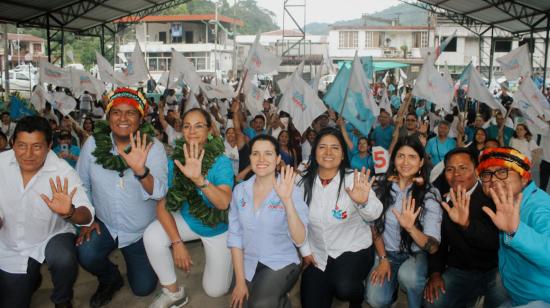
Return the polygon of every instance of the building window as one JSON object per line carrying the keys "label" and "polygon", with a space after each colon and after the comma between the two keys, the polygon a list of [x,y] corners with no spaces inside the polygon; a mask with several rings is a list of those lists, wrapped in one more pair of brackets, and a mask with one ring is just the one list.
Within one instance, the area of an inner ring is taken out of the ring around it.
{"label": "building window", "polygon": [[368,31],[366,33],[365,47],[370,48],[377,48],[382,47],[384,46],[385,34],[384,32]]}
{"label": "building window", "polygon": [[495,40],[495,48],[494,52],[510,52],[512,49],[512,41],[510,40]]}
{"label": "building window", "polygon": [[358,46],[358,32],[356,31],[340,31],[339,34],[339,48],[357,48]]}
{"label": "building window", "polygon": [[41,53],[42,51],[42,44],[33,44],[33,49],[34,53]]}
{"label": "building window", "polygon": [[[455,38],[452,38],[448,45],[444,47],[441,51],[442,52],[456,52],[457,50],[457,37],[453,37]],[[441,41],[440,44],[444,42],[447,38],[448,37],[441,37]]]}
{"label": "building window", "polygon": [[412,48],[419,48],[428,47],[428,32],[422,31],[420,32],[413,32],[413,44]]}

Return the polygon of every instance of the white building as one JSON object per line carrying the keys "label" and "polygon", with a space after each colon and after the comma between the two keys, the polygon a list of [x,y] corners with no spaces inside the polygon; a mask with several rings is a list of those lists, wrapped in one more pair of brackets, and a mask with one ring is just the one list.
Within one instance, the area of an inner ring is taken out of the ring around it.
{"label": "white building", "polygon": [[[215,23],[216,17],[213,13],[203,15],[150,16],[144,17],[139,24],[134,25],[135,36],[145,54],[145,59],[152,74],[158,76],[161,72],[169,70],[172,48],[181,53],[194,63],[198,72],[204,75],[214,75],[217,71],[219,76],[227,76],[232,68],[233,41],[229,34],[234,25],[243,26],[243,21],[220,15],[217,16],[219,24],[217,28],[217,39],[215,33]],[[119,52],[128,58],[134,49],[134,41],[120,46]]]}

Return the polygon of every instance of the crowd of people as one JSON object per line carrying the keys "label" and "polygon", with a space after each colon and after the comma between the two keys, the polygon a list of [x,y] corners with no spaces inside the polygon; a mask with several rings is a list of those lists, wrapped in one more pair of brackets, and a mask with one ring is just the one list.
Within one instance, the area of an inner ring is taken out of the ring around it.
{"label": "crowd of people", "polygon": [[[120,88],[99,98],[83,92],[76,111],[63,116],[48,103],[39,115],[12,121],[8,113],[2,113],[0,144],[0,307],[30,307],[32,296],[41,283],[40,266],[46,262],[54,285],[51,300],[57,307],[71,307],[79,265],[98,279],[97,289],[89,300],[90,307],[106,306],[125,283],[122,273],[108,256],[119,249],[126,263],[128,284],[135,296],[146,296],[160,289],[149,307],[183,307],[190,299],[176,273],[177,268],[189,273],[194,264],[185,243],[200,239],[204,247],[203,290],[210,298],[230,294],[230,307],[292,307],[287,295],[300,279],[300,303],[305,308],[329,308],[335,298],[357,308],[366,302],[373,307],[391,307],[402,289],[409,307],[472,307],[482,302],[484,307],[550,307],[550,196],[545,192],[550,175],[550,136],[532,134],[519,113],[512,110],[504,114],[460,95],[453,113],[446,114],[429,102],[412,98],[410,85],[397,90],[390,80],[390,87],[381,82],[371,86],[378,102],[387,94],[392,106],[383,110],[367,137],[332,109],[315,119],[302,135],[295,127],[290,114],[277,108],[277,96],[264,100],[261,113],[251,114],[246,108],[244,94],[231,99],[214,99],[169,89],[156,101],[138,89]],[[371,148],[381,146],[389,152],[388,170],[377,174]],[[503,90],[501,102],[512,99]]]}

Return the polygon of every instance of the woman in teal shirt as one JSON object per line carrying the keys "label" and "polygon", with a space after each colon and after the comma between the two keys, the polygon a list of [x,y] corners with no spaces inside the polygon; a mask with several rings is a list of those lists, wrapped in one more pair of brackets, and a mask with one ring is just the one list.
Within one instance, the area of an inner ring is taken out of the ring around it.
{"label": "woman in teal shirt", "polygon": [[[203,287],[207,295],[218,298],[228,292],[232,277],[231,255],[227,247],[227,212],[231,198],[231,190],[233,186],[233,174],[232,163],[224,154],[224,146],[221,138],[212,136],[212,121],[209,114],[200,108],[193,108],[183,115],[183,139],[177,143],[173,162],[169,163],[169,178],[170,188],[166,197],[157,204],[157,219],[145,231],[144,242],[149,260],[162,286],[162,291],[155,299],[150,307],[167,307],[174,305],[178,307],[186,303],[188,299],[182,286],[177,285],[174,265],[188,273],[193,263],[183,242],[200,239],[203,243],[205,251],[205,266],[203,274]],[[174,164],[179,171],[174,172]]]}
{"label": "woman in teal shirt", "polygon": [[364,166],[366,170],[369,169],[374,172],[374,165],[371,153],[370,154],[368,140],[366,137],[360,137],[358,143],[358,152],[352,155],[350,163],[352,169],[357,170],[361,170]]}

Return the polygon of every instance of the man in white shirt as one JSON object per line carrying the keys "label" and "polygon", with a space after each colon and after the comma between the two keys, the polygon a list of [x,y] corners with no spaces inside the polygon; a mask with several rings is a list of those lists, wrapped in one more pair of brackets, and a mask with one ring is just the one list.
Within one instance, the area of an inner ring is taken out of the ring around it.
{"label": "man in white shirt", "polygon": [[80,101],[80,112],[82,116],[84,116],[88,117],[92,110],[93,101],[93,97],[90,95],[88,91],[84,91],[82,95],[81,95],[79,99]]}
{"label": "man in white shirt", "polygon": [[51,298],[56,307],[72,307],[73,287],[78,271],[78,267],[75,244],[75,228],[73,224],[88,225],[93,221],[94,213],[80,180],[75,170],[51,150],[52,142],[52,132],[48,121],[43,117],[34,116],[21,119],[14,130],[13,149],[0,154],[0,207],[0,307],[29,307],[33,293],[38,286],[41,263],[47,262],[54,288]]}

